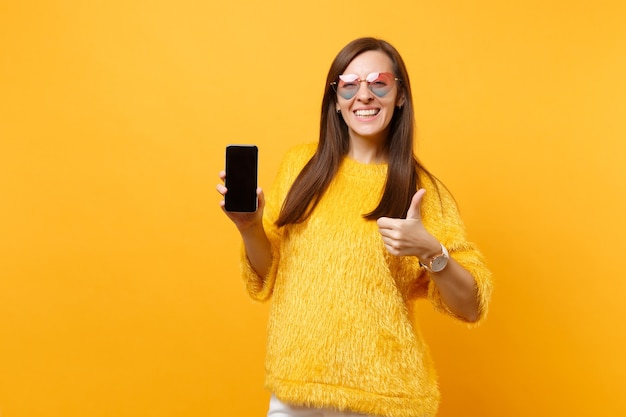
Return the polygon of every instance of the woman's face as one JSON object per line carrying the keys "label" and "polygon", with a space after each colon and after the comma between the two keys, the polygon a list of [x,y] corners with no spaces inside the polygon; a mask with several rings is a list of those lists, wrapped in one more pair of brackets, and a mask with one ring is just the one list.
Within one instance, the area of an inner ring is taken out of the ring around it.
{"label": "woman's face", "polygon": [[366,51],[353,59],[338,80],[337,93],[337,110],[341,111],[342,116],[348,127],[351,140],[357,139],[364,139],[375,142],[380,145],[386,141],[390,122],[396,106],[402,104],[402,98],[399,94],[391,59],[382,51]]}

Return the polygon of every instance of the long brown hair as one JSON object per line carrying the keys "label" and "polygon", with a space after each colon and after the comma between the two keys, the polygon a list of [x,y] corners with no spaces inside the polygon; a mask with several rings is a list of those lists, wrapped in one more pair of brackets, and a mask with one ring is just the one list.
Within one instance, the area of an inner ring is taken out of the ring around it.
{"label": "long brown hair", "polygon": [[386,41],[369,37],[357,39],[346,45],[337,55],[332,63],[327,76],[321,110],[320,132],[317,150],[293,183],[281,209],[276,225],[280,227],[289,224],[299,223],[307,219],[319,202],[337,172],[342,161],[349,151],[349,135],[348,128],[341,115],[336,112],[337,95],[331,86],[356,56],[368,51],[381,51],[391,58],[394,73],[400,80],[397,84],[399,90],[398,94],[404,98],[402,107],[396,107],[390,124],[389,135],[385,145],[388,156],[387,178],[383,194],[377,208],[363,216],[371,221],[383,216],[399,218],[405,217],[412,198],[419,184],[418,173],[434,178],[419,162],[414,153],[413,147],[415,124],[410,84],[407,69],[398,51]]}

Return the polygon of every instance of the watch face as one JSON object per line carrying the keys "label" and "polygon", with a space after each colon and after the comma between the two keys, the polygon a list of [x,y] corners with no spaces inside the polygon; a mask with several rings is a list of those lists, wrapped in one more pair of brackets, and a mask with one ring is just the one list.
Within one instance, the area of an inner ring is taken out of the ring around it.
{"label": "watch face", "polygon": [[442,270],[446,267],[448,260],[448,258],[442,255],[443,256],[439,256],[434,259],[433,260],[431,264],[431,268],[433,272],[438,272]]}

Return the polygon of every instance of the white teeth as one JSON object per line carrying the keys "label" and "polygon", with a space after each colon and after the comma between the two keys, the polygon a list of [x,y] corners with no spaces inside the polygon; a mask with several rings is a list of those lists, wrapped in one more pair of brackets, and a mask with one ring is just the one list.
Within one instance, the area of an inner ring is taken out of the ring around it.
{"label": "white teeth", "polygon": [[355,115],[358,117],[366,117],[375,116],[380,111],[377,109],[369,109],[367,110],[357,110],[355,111]]}

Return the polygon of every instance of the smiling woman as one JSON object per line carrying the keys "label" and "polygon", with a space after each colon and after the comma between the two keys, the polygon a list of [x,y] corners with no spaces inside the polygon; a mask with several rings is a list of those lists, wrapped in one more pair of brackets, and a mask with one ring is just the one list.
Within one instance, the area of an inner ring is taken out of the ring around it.
{"label": "smiling woman", "polygon": [[[241,258],[243,275],[251,298],[263,301],[272,299],[266,363],[266,384],[272,395],[268,416],[290,417],[311,415],[378,416],[435,416],[440,396],[432,361],[416,323],[415,300],[428,297],[438,309],[463,322],[479,322],[486,314],[491,292],[490,274],[477,247],[467,241],[454,200],[443,185],[418,162],[413,152],[413,121],[410,85],[404,63],[395,48],[385,41],[373,38],[359,38],[345,46],[335,59],[328,74],[322,108],[322,128],[318,144],[296,146],[285,158],[274,186],[267,196],[258,189],[259,206],[255,215],[225,211],[241,233],[245,249]],[[227,197],[229,189],[218,183],[218,191]]]}

